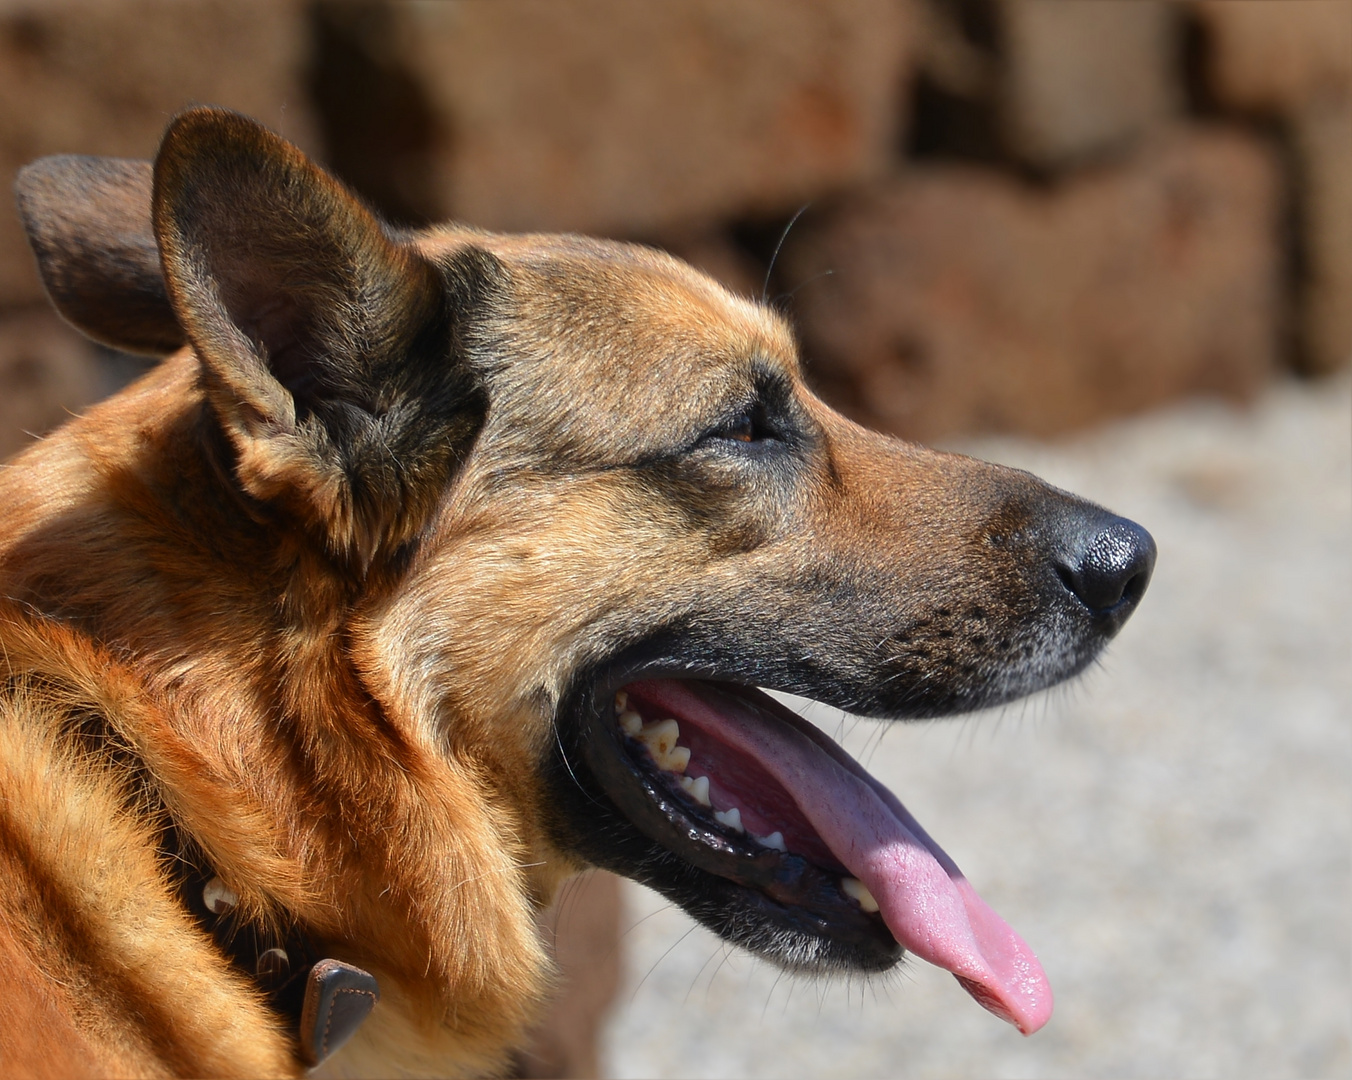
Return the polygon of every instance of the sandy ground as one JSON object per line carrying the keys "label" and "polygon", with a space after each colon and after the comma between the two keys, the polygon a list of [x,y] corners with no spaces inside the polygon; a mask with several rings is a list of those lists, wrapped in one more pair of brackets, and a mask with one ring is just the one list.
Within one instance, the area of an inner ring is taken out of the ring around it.
{"label": "sandy ground", "polygon": [[817,719],[891,785],[990,902],[1038,951],[1057,995],[1056,1013],[1046,1028],[1028,1040],[975,1006],[948,975],[916,961],[885,980],[854,984],[798,981],[724,947],[651,892],[628,885],[627,983],[606,1041],[606,1067],[614,1077],[1346,1077],[1352,1069],[1352,434],[1352,384],[1343,379],[1317,386],[1281,385],[1251,410],[1189,404],[1055,446],[1001,440],[961,447],[982,456],[1017,464],[1138,520],[1154,533],[1162,554],[1147,600],[1098,668],[1068,689],[966,720],[884,727],[825,711]]}

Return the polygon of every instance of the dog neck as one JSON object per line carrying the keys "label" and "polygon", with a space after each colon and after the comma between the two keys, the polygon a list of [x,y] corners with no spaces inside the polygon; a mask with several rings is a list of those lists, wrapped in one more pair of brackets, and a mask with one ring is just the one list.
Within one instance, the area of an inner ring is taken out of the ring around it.
{"label": "dog neck", "polygon": [[310,1067],[321,1064],[353,1036],[380,999],[376,978],[357,966],[323,956],[321,948],[296,921],[270,927],[239,917],[238,894],[209,869],[202,869],[200,855],[186,851],[177,830],[172,825],[164,828],[160,850],[162,862],[177,880],[178,901],[233,967],[252,983],[295,1040],[299,1057]]}
{"label": "dog neck", "polygon": [[[101,730],[70,736],[107,763],[139,819],[173,820],[180,836],[164,856],[201,869],[189,892],[197,895],[217,874],[240,894],[239,914],[220,933],[242,950],[235,965],[253,976],[272,940],[254,945],[236,923],[299,925],[318,946],[297,951],[293,971],[335,951],[371,968],[408,1015],[406,1029],[433,1039],[474,1031],[458,1048],[481,1059],[522,1036],[545,978],[546,962],[534,925],[530,869],[540,856],[518,840],[525,833],[512,803],[487,785],[480,765],[431,740],[418,704],[365,676],[362,655],[380,647],[354,638],[355,610],[379,600],[381,580],[345,578],[311,539],[240,514],[228,483],[228,461],[213,463],[202,430],[195,358],[184,352],[28,452],[27,468],[0,476],[12,529],[0,550],[0,576],[12,625],[2,669],[11,677],[63,685],[59,697],[72,704],[75,727],[97,719]],[[265,765],[243,773],[241,761]]]}

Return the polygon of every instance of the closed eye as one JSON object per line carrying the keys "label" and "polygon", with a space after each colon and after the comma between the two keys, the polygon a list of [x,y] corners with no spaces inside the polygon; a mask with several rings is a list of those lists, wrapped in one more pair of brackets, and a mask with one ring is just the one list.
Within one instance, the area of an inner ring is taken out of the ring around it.
{"label": "closed eye", "polygon": [[754,370],[754,386],[746,396],[729,401],[721,419],[696,440],[691,449],[721,447],[723,452],[756,459],[775,457],[792,448],[802,448],[804,436],[801,411],[796,404],[792,383],[779,372]]}
{"label": "closed eye", "polygon": [[757,440],[758,434],[755,421],[751,414],[747,413],[712,433],[714,437],[741,442],[752,442]]}
{"label": "closed eye", "polygon": [[733,418],[720,425],[709,433],[706,438],[742,443],[756,443],[779,438],[779,431],[767,420],[764,408],[757,404],[749,407]]}

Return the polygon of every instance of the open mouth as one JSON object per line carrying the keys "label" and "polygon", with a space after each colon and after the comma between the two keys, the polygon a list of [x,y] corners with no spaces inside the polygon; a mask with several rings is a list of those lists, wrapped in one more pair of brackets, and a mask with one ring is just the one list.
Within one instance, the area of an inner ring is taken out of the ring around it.
{"label": "open mouth", "polygon": [[[679,869],[631,875],[657,886],[718,931],[791,967],[881,970],[894,964],[905,950],[949,971],[982,1006],[1029,1034],[1043,1026],[1053,1009],[1050,987],[1037,959],[1020,937],[982,901],[958,869],[891,792],[821,731],[758,689],[719,681],[646,677],[611,688],[598,685],[584,713],[584,759],[612,804]],[[692,875],[741,919],[783,927],[780,937],[820,944],[820,949],[758,948],[755,934],[736,930],[737,918],[714,919],[689,900]]]}

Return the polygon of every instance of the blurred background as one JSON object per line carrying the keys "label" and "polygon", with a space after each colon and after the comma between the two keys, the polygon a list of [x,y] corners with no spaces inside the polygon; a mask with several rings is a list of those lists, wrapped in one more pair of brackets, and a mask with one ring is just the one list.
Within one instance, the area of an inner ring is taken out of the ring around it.
{"label": "blurred background", "polygon": [[[1352,4],[1344,0],[482,0],[382,3],[289,0],[0,0],[0,175],[46,153],[151,157],[167,119],[189,102],[224,104],[257,117],[326,163],[391,220],[408,225],[455,217],[490,229],[583,231],[662,246],[783,311],[798,327],[811,379],[827,399],[870,426],[1026,466],[1144,523],[1161,544],[1152,594],[1102,666],[1071,689],[985,718],[884,730],[832,714],[818,717],[897,791],[1043,958],[1059,997],[1058,1017],[1027,1042],[972,1006],[946,976],[914,966],[883,984],[804,984],[727,952],[648,892],[601,876],[575,883],[546,919],[566,974],[558,1005],[519,1067],[524,1075],[1345,1076],[1352,1067],[1352,390]],[[131,378],[149,362],[90,345],[50,313],[14,213],[0,214],[0,453],[9,453]]]}

